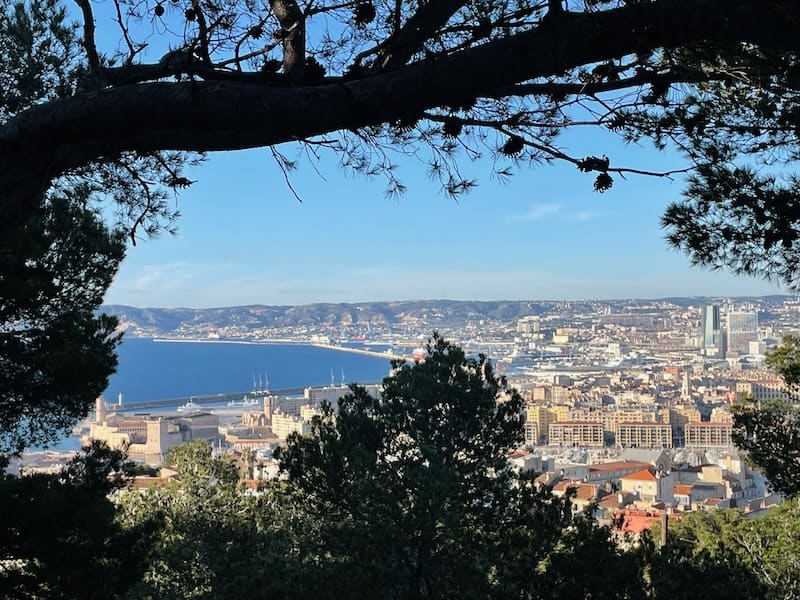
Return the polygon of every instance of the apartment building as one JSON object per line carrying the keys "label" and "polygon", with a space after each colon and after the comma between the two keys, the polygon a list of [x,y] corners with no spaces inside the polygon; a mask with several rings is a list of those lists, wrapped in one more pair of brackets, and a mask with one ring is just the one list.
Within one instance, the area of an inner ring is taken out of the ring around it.
{"label": "apartment building", "polygon": [[616,434],[616,444],[624,448],[672,448],[672,428],[669,424],[650,422],[627,422],[618,424]]}
{"label": "apartment building", "polygon": [[712,447],[733,447],[732,434],[733,423],[729,422],[691,422],[686,424],[685,429],[685,446]]}
{"label": "apartment building", "polygon": [[553,446],[570,447],[602,447],[604,442],[603,433],[603,426],[601,422],[581,421],[559,421],[550,424],[549,429],[549,445]]}
{"label": "apartment building", "polygon": [[310,433],[310,423],[297,415],[290,414],[286,414],[279,410],[275,410],[272,415],[272,423],[271,421],[272,432],[279,440],[285,441],[290,434],[295,432],[304,435]]}
{"label": "apartment building", "polygon": [[790,400],[790,396],[787,390],[784,382],[780,379],[763,379],[755,381],[740,381],[736,383],[736,394],[741,397],[742,395],[750,397],[756,401]]}

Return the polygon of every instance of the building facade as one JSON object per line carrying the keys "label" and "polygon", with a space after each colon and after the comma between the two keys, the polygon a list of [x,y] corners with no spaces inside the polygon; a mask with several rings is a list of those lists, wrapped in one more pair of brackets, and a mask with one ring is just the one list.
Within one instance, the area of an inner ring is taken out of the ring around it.
{"label": "building facade", "polygon": [[685,429],[685,446],[708,447],[720,447],[725,448],[733,446],[732,434],[733,424],[730,422],[691,422],[686,424]]}
{"label": "building facade", "polygon": [[112,448],[127,448],[129,459],[155,465],[162,464],[170,448],[195,440],[204,440],[212,444],[219,438],[219,416],[205,412],[199,412],[177,416],[157,417],[126,417],[121,413],[111,412],[101,396],[97,401],[95,412],[95,422],[90,425],[89,439],[104,441]]}
{"label": "building facade", "polygon": [[721,328],[720,309],[719,305],[709,305],[703,307],[701,311],[701,329],[702,347],[706,355],[717,355],[722,354],[723,337]]}
{"label": "building facade", "polygon": [[736,392],[738,396],[747,396],[758,402],[777,400],[790,400],[791,397],[783,380],[777,378],[775,379],[764,379],[753,381],[740,381],[736,383]]}
{"label": "building facade", "polygon": [[271,425],[273,434],[283,442],[293,433],[297,433],[301,435],[305,435],[311,432],[311,426],[309,422],[303,419],[298,415],[286,414],[279,410],[275,410],[272,415],[272,421]]}
{"label": "building facade", "polygon": [[604,445],[603,426],[601,422],[579,421],[560,421],[549,424],[549,445],[553,446],[570,447],[601,447]]}
{"label": "building facade", "polygon": [[727,346],[728,352],[735,352],[739,354],[748,354],[750,342],[758,341],[758,320],[757,313],[753,312],[747,312],[733,311],[728,313]]}
{"label": "building facade", "polygon": [[673,431],[670,425],[663,423],[651,423],[641,422],[639,423],[627,422],[618,424],[616,435],[616,444],[624,448],[672,448]]}

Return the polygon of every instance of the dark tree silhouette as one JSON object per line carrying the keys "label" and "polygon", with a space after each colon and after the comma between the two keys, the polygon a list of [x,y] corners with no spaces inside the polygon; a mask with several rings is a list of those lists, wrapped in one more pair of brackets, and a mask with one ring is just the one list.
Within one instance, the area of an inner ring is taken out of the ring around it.
{"label": "dark tree silhouette", "polygon": [[299,537],[300,564],[308,565],[301,597],[323,598],[334,588],[340,598],[582,598],[625,598],[640,585],[634,562],[610,541],[609,529],[599,527],[589,514],[571,521],[570,500],[554,497],[547,488],[534,486],[531,473],[519,474],[510,467],[507,454],[522,442],[521,396],[493,373],[489,360],[467,358],[462,349],[436,336],[429,343],[424,363],[394,363],[396,372],[384,380],[380,399],[356,386],[338,402],[338,411],[327,405],[321,417],[315,417],[310,436],[293,435],[277,456],[293,493],[295,512],[310,534]]}
{"label": "dark tree silhouette", "polygon": [[122,235],[108,230],[93,211],[84,206],[86,190],[76,189],[68,194],[52,193],[42,202],[30,221],[15,233],[14,246],[21,254],[10,255],[2,264],[8,269],[0,278],[0,434],[0,454],[18,452],[31,445],[43,445],[65,436],[79,418],[85,416],[95,397],[105,389],[109,374],[116,368],[117,320],[109,316],[94,316],[125,252]]}
{"label": "dark tree silhouette", "polygon": [[[593,175],[595,188],[602,191],[627,172],[662,172],[618,164],[613,157],[572,155],[556,146],[558,133],[571,126],[594,126],[618,132],[627,140],[646,139],[684,153],[690,178],[685,200],[670,207],[663,218],[672,244],[687,251],[695,263],[795,281],[797,204],[793,179],[779,170],[797,157],[798,5],[788,0],[735,0],[573,1],[564,3],[527,0],[509,2],[336,0],[273,0],[264,6],[248,2],[113,0],[121,49],[115,56],[98,51],[91,2],[75,0],[84,18],[81,32],[65,26],[54,0],[30,0],[7,8],[0,29],[6,99],[0,129],[0,223],[12,228],[25,220],[54,179],[87,174],[86,166],[101,163],[125,175],[142,197],[159,185],[175,188],[191,183],[178,170],[183,156],[165,158],[161,151],[210,151],[260,147],[295,141],[334,151],[347,166],[369,173],[387,165],[392,147],[426,146],[432,170],[451,194],[467,190],[475,182],[459,175],[458,161],[495,153],[510,160],[497,163],[504,174],[517,160],[564,160]],[[141,215],[159,213],[158,198],[138,201]],[[150,47],[168,46],[173,50],[148,62]],[[767,162],[766,175],[751,166]],[[158,175],[142,177],[145,166]]]}
{"label": "dark tree silhouette", "polygon": [[77,454],[60,474],[34,474],[17,478],[0,471],[0,558],[3,566],[0,570],[0,595],[5,598],[75,598],[100,599],[119,597],[142,577],[147,564],[147,556],[158,527],[156,520],[143,519],[133,527],[122,526],[116,519],[116,507],[108,495],[125,486],[124,473],[127,467],[124,454],[99,443],[94,443]]}
{"label": "dark tree silhouette", "polygon": [[[751,398],[744,398],[735,410],[733,438],[738,447],[746,451],[753,462],[762,468],[773,489],[790,497],[796,497],[800,490],[800,415],[795,404],[782,400],[774,400],[758,404]],[[766,361],[784,381],[788,395],[796,401],[800,385],[800,339],[791,335],[785,335],[780,346],[767,354]]]}

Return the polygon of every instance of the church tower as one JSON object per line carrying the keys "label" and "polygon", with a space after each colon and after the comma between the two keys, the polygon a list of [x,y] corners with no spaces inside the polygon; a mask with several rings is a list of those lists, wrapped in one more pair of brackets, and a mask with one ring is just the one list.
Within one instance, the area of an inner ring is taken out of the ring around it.
{"label": "church tower", "polygon": [[689,374],[688,370],[684,370],[683,372],[681,388],[681,396],[680,394],[681,400],[686,401],[690,399],[690,395]]}

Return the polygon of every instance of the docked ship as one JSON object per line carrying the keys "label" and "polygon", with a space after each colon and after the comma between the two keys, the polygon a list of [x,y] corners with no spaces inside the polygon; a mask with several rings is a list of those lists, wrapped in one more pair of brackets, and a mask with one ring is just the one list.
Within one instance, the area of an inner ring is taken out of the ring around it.
{"label": "docked ship", "polygon": [[231,408],[240,407],[249,407],[260,406],[262,402],[261,397],[264,393],[256,392],[251,392],[253,393],[244,395],[241,401],[231,401],[227,403],[227,407]]}
{"label": "docked ship", "polygon": [[503,362],[510,364],[530,363],[540,358],[529,352],[519,348],[514,348],[511,353],[504,357]]}
{"label": "docked ship", "polygon": [[265,377],[263,381],[260,372],[256,378],[255,372],[253,375],[253,387],[252,391],[244,395],[241,401],[231,401],[227,403],[227,408],[247,408],[259,406],[263,403],[265,397],[270,395],[269,386],[269,376],[265,372]]}
{"label": "docked ship", "polygon": [[188,402],[181,406],[176,409],[178,413],[190,414],[199,412],[203,411],[208,412],[208,409],[200,405],[195,402],[196,397],[192,396]]}

